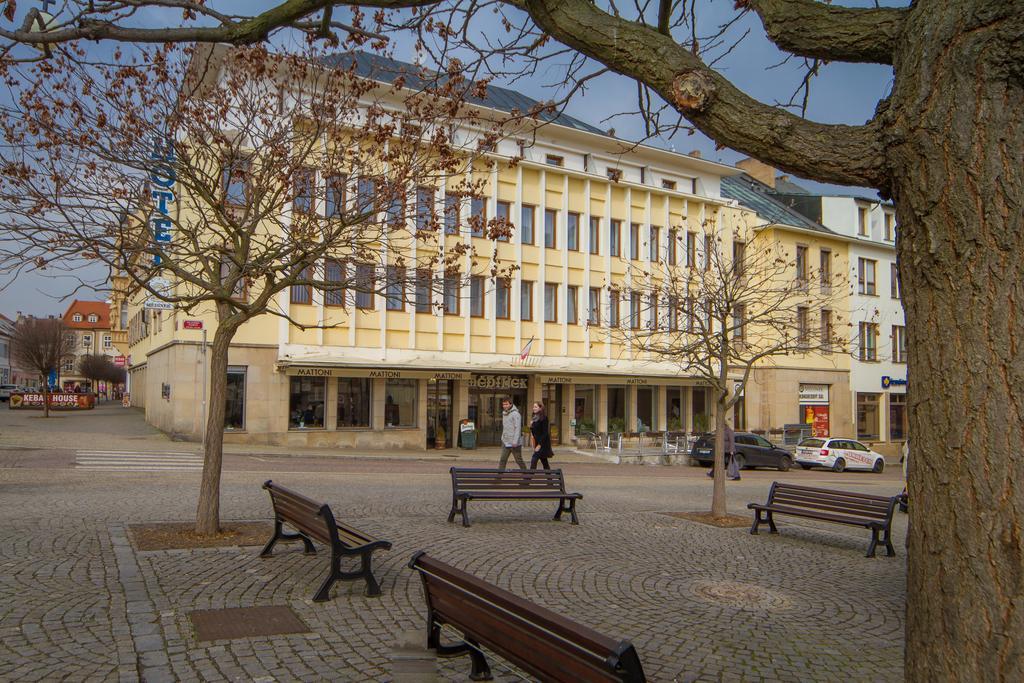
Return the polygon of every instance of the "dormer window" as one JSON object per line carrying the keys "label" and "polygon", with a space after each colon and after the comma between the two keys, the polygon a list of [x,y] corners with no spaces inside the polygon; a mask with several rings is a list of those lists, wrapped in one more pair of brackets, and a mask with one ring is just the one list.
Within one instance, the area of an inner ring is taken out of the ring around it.
{"label": "dormer window", "polygon": [[82,322],[83,318],[81,314],[77,313],[73,315],[72,320],[77,323]]}
{"label": "dormer window", "polygon": [[677,186],[676,181],[672,180],[662,179],[662,188],[669,190],[676,190]]}
{"label": "dormer window", "polygon": [[621,169],[609,168],[606,169],[607,177],[614,182],[618,182],[621,181],[623,175]]}
{"label": "dormer window", "polygon": [[545,158],[546,164],[554,166],[560,167],[564,166],[564,157],[556,155],[548,154]]}
{"label": "dormer window", "polygon": [[94,323],[98,322],[98,316],[95,314],[90,314],[88,317],[88,322],[90,323]]}

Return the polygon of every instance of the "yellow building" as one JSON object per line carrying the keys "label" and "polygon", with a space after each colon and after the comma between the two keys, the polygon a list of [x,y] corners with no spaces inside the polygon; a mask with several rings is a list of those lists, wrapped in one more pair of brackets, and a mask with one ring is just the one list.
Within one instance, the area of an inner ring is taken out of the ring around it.
{"label": "yellow building", "polygon": [[[305,328],[267,314],[242,325],[231,346],[225,441],[369,449],[453,447],[461,420],[474,422],[480,445],[498,444],[501,430],[500,400],[509,395],[524,414],[535,400],[546,405],[556,440],[565,443],[581,432],[690,430],[709,427],[710,399],[698,378],[680,376],[674,364],[642,358],[606,329],[627,319],[629,302],[613,300],[608,293],[628,289],[631,270],[665,258],[699,258],[702,245],[686,246],[687,235],[700,233],[704,225],[764,224],[757,214],[722,194],[722,180],[741,173],[733,167],[648,146],[630,146],[581,121],[563,115],[529,133],[500,140],[487,154],[492,164],[477,166],[485,185],[482,200],[458,202],[448,196],[457,179],[410,192],[419,201],[434,203],[446,217],[445,248],[461,243],[514,268],[512,279],[470,278],[453,291],[414,293],[392,299],[381,293],[341,299],[341,307],[317,290],[282,294],[276,305]],[[216,325],[213,309],[186,315],[179,311],[146,310],[136,296],[126,310],[132,403],[145,408],[148,422],[165,431],[200,438],[209,379],[205,341]],[[766,368],[748,388],[738,427],[766,430],[799,420],[801,385],[844,386],[832,396],[849,396],[848,366],[839,355],[811,354]],[[783,222],[766,227],[781,240],[843,251],[843,242]],[[471,234],[470,217],[477,214],[507,217],[516,227],[511,240],[497,242]],[[513,108],[528,110],[533,101],[493,86],[482,104],[498,115]],[[362,54],[357,65],[368,79],[394,74],[394,62]],[[477,149],[476,131],[464,131],[466,148]],[[834,406],[834,421],[849,413],[848,406]]]}

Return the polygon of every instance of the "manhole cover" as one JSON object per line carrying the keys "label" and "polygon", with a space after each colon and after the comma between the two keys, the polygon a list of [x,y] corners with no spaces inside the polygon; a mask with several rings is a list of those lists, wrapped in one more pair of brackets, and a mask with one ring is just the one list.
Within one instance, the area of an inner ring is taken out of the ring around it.
{"label": "manhole cover", "polygon": [[310,630],[288,606],[260,606],[256,607],[214,609],[193,611],[188,614],[196,633],[196,638],[201,641],[257,637],[310,632]]}
{"label": "manhole cover", "polygon": [[691,590],[694,596],[708,602],[746,610],[770,611],[791,610],[795,606],[793,598],[778,590],[752,584],[728,581],[701,581],[692,585]]}

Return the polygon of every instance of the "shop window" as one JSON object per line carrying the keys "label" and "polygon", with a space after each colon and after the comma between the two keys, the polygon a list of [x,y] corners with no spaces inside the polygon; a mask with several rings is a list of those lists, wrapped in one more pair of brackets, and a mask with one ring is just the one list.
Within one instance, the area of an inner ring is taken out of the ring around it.
{"label": "shop window", "polygon": [[692,391],[691,414],[691,418],[694,431],[699,432],[706,432],[710,429],[710,425],[708,391],[706,388],[694,388]]}
{"label": "shop window", "polygon": [[637,417],[636,432],[647,432],[654,431],[658,428],[656,422],[657,416],[655,407],[657,404],[657,387],[637,387]]}
{"label": "shop window", "polygon": [[567,226],[566,245],[567,249],[574,251],[579,251],[579,222],[580,216],[578,213],[570,212],[567,215]]}
{"label": "shop window", "polygon": [[599,254],[600,248],[600,217],[591,217],[590,220],[589,243],[589,253],[595,255]]}
{"label": "shop window", "polygon": [[680,431],[684,429],[683,418],[683,409],[684,405],[683,396],[683,390],[677,387],[666,387],[665,391],[666,397],[666,411],[667,423],[666,427],[668,431]]}
{"label": "shop window", "polygon": [[861,440],[875,441],[879,439],[880,427],[879,399],[880,395],[876,393],[857,393],[857,438]]}
{"label": "shop window", "polygon": [[533,245],[535,242],[535,207],[524,204],[521,209],[521,242],[524,244]]}
{"label": "shop window", "polygon": [[227,372],[227,379],[224,428],[228,430],[245,430],[245,401],[247,370],[246,366],[229,366]]}
{"label": "shop window", "polygon": [[289,404],[289,429],[316,429],[324,427],[324,420],[326,389],[326,378],[290,377]]}
{"label": "shop window", "polygon": [[357,378],[338,378],[337,407],[337,428],[369,428],[371,424],[371,394],[372,380]]}
{"label": "shop window", "polygon": [[546,209],[544,212],[544,243],[546,248],[554,249],[556,247],[557,211],[552,209]]}
{"label": "shop window", "polygon": [[588,433],[596,433],[596,396],[597,390],[595,385],[577,385],[575,390],[574,409],[575,431],[577,435]]}
{"label": "shop window", "polygon": [[607,390],[607,421],[609,433],[621,433],[626,432],[627,398],[626,387],[620,386],[609,386]]}
{"label": "shop window", "polygon": [[417,395],[418,381],[413,379],[396,379],[386,381],[385,410],[385,426],[393,428],[416,427]]}
{"label": "shop window", "polygon": [[901,441],[907,439],[907,417],[906,394],[889,393],[889,437],[891,441]]}

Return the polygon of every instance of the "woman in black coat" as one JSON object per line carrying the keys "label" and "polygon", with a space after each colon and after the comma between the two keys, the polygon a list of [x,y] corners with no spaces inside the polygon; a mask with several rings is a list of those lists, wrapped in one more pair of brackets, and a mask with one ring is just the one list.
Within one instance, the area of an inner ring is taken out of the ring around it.
{"label": "woman in black coat", "polygon": [[530,469],[536,469],[539,460],[544,469],[551,469],[547,458],[554,457],[551,444],[550,425],[542,404],[537,402],[532,405],[532,419],[530,428],[534,444],[534,449],[531,460]]}

